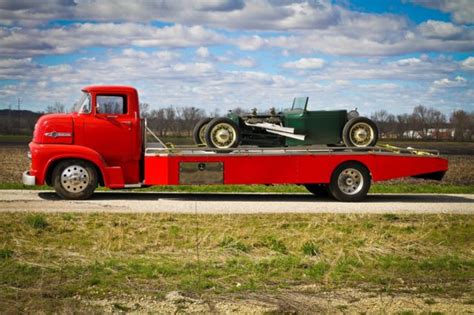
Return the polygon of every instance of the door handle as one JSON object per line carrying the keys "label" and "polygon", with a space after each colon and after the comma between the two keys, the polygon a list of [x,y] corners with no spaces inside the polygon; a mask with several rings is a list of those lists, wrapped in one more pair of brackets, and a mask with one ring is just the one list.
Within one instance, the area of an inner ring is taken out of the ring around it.
{"label": "door handle", "polygon": [[132,122],[130,121],[123,121],[120,123],[128,126],[131,126],[132,124]]}

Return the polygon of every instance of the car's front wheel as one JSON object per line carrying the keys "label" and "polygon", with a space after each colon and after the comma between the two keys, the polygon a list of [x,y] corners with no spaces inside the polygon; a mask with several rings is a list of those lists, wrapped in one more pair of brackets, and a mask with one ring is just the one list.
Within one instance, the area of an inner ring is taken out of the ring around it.
{"label": "car's front wheel", "polygon": [[241,140],[241,135],[239,126],[235,122],[228,118],[222,117],[218,117],[220,118],[215,118],[209,122],[206,128],[205,132],[205,136],[206,144],[210,147],[221,149],[235,148],[240,144]]}
{"label": "car's front wheel", "polygon": [[72,159],[61,161],[54,169],[52,175],[52,184],[57,194],[61,197],[65,199],[80,200],[89,198],[93,193],[98,183],[98,176],[94,166],[83,160]]}

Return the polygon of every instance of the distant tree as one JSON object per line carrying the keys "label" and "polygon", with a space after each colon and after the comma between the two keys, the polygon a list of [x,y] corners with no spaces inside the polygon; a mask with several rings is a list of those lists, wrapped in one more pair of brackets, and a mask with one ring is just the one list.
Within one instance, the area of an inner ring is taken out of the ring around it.
{"label": "distant tree", "polygon": [[457,110],[452,113],[450,118],[450,122],[453,126],[454,130],[454,136],[455,140],[460,141],[469,140],[470,136],[470,131],[472,127],[472,116],[463,110]]}
{"label": "distant tree", "polygon": [[410,117],[408,114],[404,113],[405,114],[397,115],[396,118],[396,131],[399,139],[403,138],[404,134],[406,134],[408,131],[410,127]]}
{"label": "distant tree", "polygon": [[65,113],[65,105],[59,102],[55,102],[54,105],[48,105],[45,111],[47,113]]}
{"label": "distant tree", "polygon": [[149,111],[150,107],[148,103],[140,103],[139,108],[140,106],[140,117],[143,118],[148,118],[150,115]]}
{"label": "distant tree", "polygon": [[371,115],[371,119],[375,122],[379,130],[379,132],[382,137],[386,137],[390,133],[395,132],[396,126],[395,116],[393,114],[389,114],[386,110],[381,110],[376,112]]}

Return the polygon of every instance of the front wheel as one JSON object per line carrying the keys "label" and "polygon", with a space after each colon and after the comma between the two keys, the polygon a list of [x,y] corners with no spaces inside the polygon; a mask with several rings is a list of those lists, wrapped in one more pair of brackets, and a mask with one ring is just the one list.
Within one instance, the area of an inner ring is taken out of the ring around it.
{"label": "front wheel", "polygon": [[378,130],[376,124],[371,120],[365,117],[357,117],[348,121],[345,125],[342,132],[343,140],[344,144],[349,147],[368,147],[375,146],[378,140]]}
{"label": "front wheel", "polygon": [[87,162],[82,160],[66,160],[59,163],[54,169],[52,175],[52,180],[53,186],[57,194],[64,199],[79,200],[90,198],[98,184],[98,176],[94,166]]}
{"label": "front wheel", "polygon": [[370,174],[367,168],[361,164],[356,162],[346,162],[341,165],[333,172],[329,186],[329,193],[336,199],[340,201],[349,202],[361,201],[366,198],[366,196],[370,188],[371,182]]}
{"label": "front wheel", "polygon": [[218,117],[220,118],[215,118],[209,122],[206,128],[205,133],[205,138],[207,146],[214,148],[224,149],[237,147],[241,141],[241,135],[239,126],[235,122],[228,118],[222,117]]}

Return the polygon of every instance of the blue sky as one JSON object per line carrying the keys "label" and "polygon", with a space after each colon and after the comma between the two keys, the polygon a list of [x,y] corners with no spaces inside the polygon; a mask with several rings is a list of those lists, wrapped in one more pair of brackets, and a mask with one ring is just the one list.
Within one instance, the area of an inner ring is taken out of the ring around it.
{"label": "blue sky", "polygon": [[436,108],[447,114],[456,109],[474,110],[474,0],[392,0],[388,1],[336,0],[289,1],[285,0],[169,0],[157,1],[53,0],[47,1],[5,0],[0,3],[0,110],[15,104],[20,96],[23,108],[40,111],[57,101],[71,106],[79,96],[81,87],[94,84],[122,84],[138,87],[143,102],[149,103],[152,109],[167,106],[194,106],[222,114],[234,107],[266,109],[287,107],[294,96],[309,96],[312,109],[350,109],[356,107],[365,115],[383,109],[394,113],[411,112],[413,107],[420,104]]}

